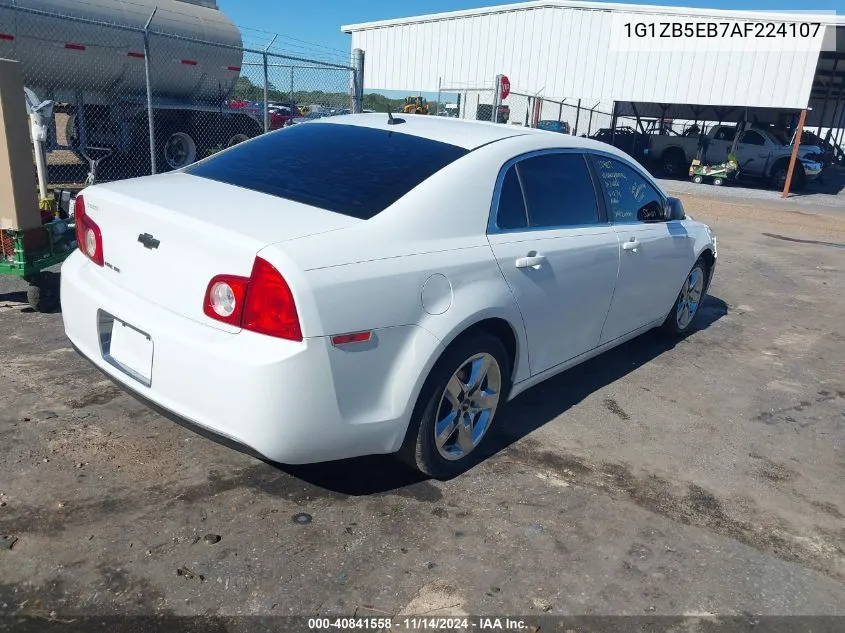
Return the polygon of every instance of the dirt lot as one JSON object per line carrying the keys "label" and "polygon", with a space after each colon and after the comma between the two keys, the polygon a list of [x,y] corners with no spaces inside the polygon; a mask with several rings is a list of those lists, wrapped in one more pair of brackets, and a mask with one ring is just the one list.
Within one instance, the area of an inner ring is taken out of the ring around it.
{"label": "dirt lot", "polygon": [[219,445],[156,414],[114,386],[74,352],[63,336],[60,314],[32,314],[22,307],[22,286],[3,281],[0,290],[0,534],[18,538],[0,542],[0,613],[62,618],[80,614],[463,614],[844,614],[845,600],[845,212],[816,214],[812,207],[687,197],[683,199],[692,216],[712,223],[719,237],[719,265],[698,332],[672,346],[649,334],[521,395],[502,414],[489,459],[469,473],[449,482],[423,480],[384,457],[283,470]]}

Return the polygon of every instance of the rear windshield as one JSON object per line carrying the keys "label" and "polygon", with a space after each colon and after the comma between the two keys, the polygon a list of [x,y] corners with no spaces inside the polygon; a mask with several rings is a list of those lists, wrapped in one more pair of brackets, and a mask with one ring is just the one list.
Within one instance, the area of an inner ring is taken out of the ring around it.
{"label": "rear windshield", "polygon": [[382,211],[434,173],[466,154],[468,150],[457,146],[397,132],[343,124],[310,123],[298,125],[265,135],[185,169],[186,173],[253,190],[361,219],[369,219]]}

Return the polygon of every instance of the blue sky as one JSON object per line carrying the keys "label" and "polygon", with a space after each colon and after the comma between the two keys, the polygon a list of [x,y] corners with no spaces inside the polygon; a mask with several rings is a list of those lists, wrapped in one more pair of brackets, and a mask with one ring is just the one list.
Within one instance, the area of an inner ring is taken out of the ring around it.
{"label": "blue sky", "polygon": [[[218,0],[221,10],[241,27],[250,27],[243,32],[246,45],[257,45],[268,40],[267,32],[279,33],[278,49],[294,54],[320,54],[324,57],[348,57],[350,48],[349,36],[340,32],[340,25],[347,24],[510,3],[496,0],[428,0],[423,3],[401,2],[394,0],[324,0],[284,3],[267,0]],[[755,10],[843,10],[843,0],[812,0],[806,3],[795,0],[682,0],[673,1],[656,0],[646,3],[658,5]]]}

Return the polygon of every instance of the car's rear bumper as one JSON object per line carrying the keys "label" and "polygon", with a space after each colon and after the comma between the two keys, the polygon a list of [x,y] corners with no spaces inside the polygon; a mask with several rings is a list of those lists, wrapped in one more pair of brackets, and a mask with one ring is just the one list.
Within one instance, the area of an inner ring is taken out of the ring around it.
{"label": "car's rear bumper", "polygon": [[[78,351],[118,383],[182,419],[251,448],[272,461],[295,464],[322,461],[397,450],[407,427],[410,408],[395,398],[396,386],[390,379],[406,379],[390,371],[407,344],[438,345],[430,333],[418,327],[388,328],[366,349],[351,351],[338,349],[324,336],[292,342],[243,331],[234,335],[191,320],[135,296],[106,279],[84,256],[76,252],[63,264],[61,296],[65,333]],[[108,314],[148,335],[152,340],[154,361],[148,387],[109,362],[99,322]]]}

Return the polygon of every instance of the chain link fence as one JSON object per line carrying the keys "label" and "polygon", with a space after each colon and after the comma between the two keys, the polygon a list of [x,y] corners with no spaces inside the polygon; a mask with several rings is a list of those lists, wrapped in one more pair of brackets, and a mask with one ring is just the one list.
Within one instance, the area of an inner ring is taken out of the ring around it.
{"label": "chain link fence", "polygon": [[442,83],[437,101],[444,100],[439,111],[441,115],[452,116],[464,119],[489,121],[504,124],[543,129],[569,135],[587,136],[618,147],[642,163],[647,162],[649,138],[641,120],[617,115],[614,129],[614,103],[582,99],[555,99],[520,89],[511,89],[505,97],[497,100],[496,79],[488,86]]}
{"label": "chain link fence", "polygon": [[192,23],[190,11],[203,11],[206,19],[210,10],[185,3],[179,18],[154,11],[105,20],[107,7],[83,16],[44,11],[34,3],[0,1],[0,56],[21,62],[28,107],[40,123],[41,142],[36,138],[35,159],[46,157],[46,180],[49,188],[69,187],[96,180],[111,180],[175,170],[251,137],[311,118],[347,113],[361,108],[363,67],[315,59],[244,46],[240,30],[221,15],[219,22]]}
{"label": "chain link fence", "polygon": [[[555,99],[523,90],[512,89],[506,98],[499,100],[496,122],[527,127],[540,127],[570,134],[591,136],[604,128],[610,128],[612,121],[612,103],[591,100],[571,99]],[[447,82],[442,83],[438,98],[440,115],[475,120],[494,121],[493,111],[496,92],[494,82],[488,86],[464,85]],[[619,125],[626,124],[624,119],[619,117]]]}

